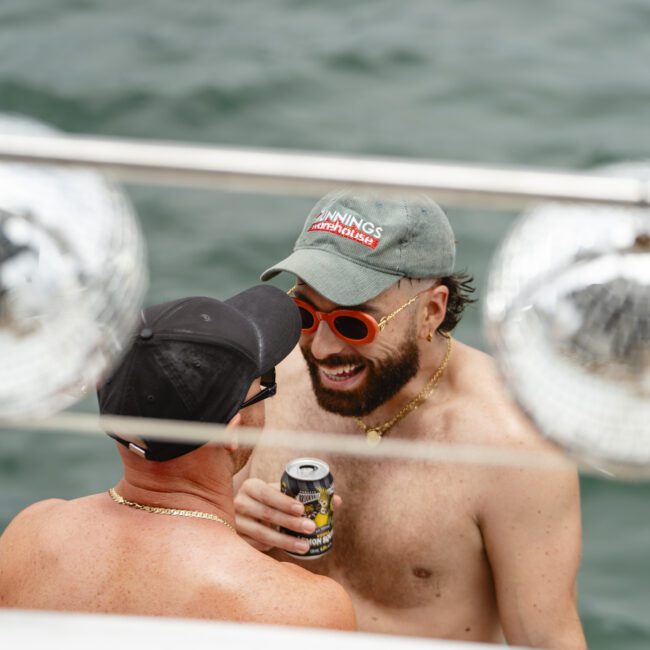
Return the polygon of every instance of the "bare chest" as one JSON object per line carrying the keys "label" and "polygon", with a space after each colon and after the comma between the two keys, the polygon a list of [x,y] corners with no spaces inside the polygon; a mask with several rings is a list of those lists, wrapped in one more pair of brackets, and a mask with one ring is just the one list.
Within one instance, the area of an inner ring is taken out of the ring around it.
{"label": "bare chest", "polygon": [[[483,571],[484,559],[480,534],[472,516],[474,505],[474,487],[461,468],[423,463],[378,459],[367,460],[331,455],[323,458],[330,464],[337,494],[343,498],[343,506],[335,513],[334,530],[334,549],[322,559],[298,562],[310,570],[336,578],[354,594],[383,606],[402,608],[423,606],[440,598],[453,587],[462,572],[466,577],[468,571]],[[277,482],[287,461],[296,456],[289,451],[267,449],[256,452],[251,474],[272,482]]]}

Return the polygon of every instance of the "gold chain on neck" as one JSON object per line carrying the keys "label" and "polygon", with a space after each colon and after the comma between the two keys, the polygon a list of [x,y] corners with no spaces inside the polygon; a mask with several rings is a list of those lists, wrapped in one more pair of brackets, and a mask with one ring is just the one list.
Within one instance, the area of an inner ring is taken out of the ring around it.
{"label": "gold chain on neck", "polygon": [[452,339],[450,335],[445,333],[444,335],[448,340],[446,353],[440,365],[422,390],[394,416],[382,424],[372,427],[367,425],[358,417],[353,418],[357,424],[366,434],[366,440],[369,445],[373,446],[378,444],[386,432],[409,413],[414,410],[432,394],[436,387],[450,359],[452,348]]}
{"label": "gold chain on neck", "polygon": [[157,514],[162,514],[174,516],[178,516],[191,517],[215,521],[224,525],[236,533],[235,528],[224,519],[214,514],[198,511],[159,507],[142,504],[128,500],[121,496],[114,488],[110,488],[108,492],[110,496],[116,503],[147,512]]}

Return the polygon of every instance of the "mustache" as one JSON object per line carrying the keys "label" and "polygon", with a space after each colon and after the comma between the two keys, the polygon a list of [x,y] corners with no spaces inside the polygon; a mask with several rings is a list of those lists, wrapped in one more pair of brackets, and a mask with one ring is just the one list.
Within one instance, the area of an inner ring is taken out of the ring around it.
{"label": "mustache", "polygon": [[362,357],[358,356],[331,355],[323,359],[316,359],[309,349],[302,349],[303,355],[307,362],[312,364],[315,366],[327,366],[350,365],[361,365],[365,366],[370,365],[369,362]]}

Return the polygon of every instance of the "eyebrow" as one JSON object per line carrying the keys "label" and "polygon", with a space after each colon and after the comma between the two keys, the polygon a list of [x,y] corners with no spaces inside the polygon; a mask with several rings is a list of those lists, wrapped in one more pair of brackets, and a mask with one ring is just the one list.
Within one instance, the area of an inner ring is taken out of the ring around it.
{"label": "eyebrow", "polygon": [[[360,304],[362,305],[344,306],[339,306],[335,309],[344,309],[364,312],[368,313],[372,315],[379,315],[383,312],[381,310],[375,307],[368,305]],[[294,295],[301,300],[315,307],[315,305],[298,289],[294,290]]]}

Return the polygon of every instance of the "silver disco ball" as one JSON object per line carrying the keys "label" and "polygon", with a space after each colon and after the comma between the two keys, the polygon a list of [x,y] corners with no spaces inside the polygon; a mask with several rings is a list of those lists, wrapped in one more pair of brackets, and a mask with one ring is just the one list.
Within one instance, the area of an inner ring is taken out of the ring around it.
{"label": "silver disco ball", "polygon": [[[132,209],[123,194],[95,172],[0,162],[0,420],[46,415],[64,408],[95,388],[95,384],[119,357],[136,321],[147,284],[143,240]],[[25,118],[0,115],[0,134],[45,135],[57,133],[41,124]]]}
{"label": "silver disco ball", "polygon": [[[650,477],[650,211],[586,205],[544,204],[529,211],[512,229],[494,260],[490,274],[485,309],[486,329],[498,362],[516,400],[544,434],[584,464],[621,477]],[[603,173],[650,179],[650,165],[637,164],[604,168]]]}

